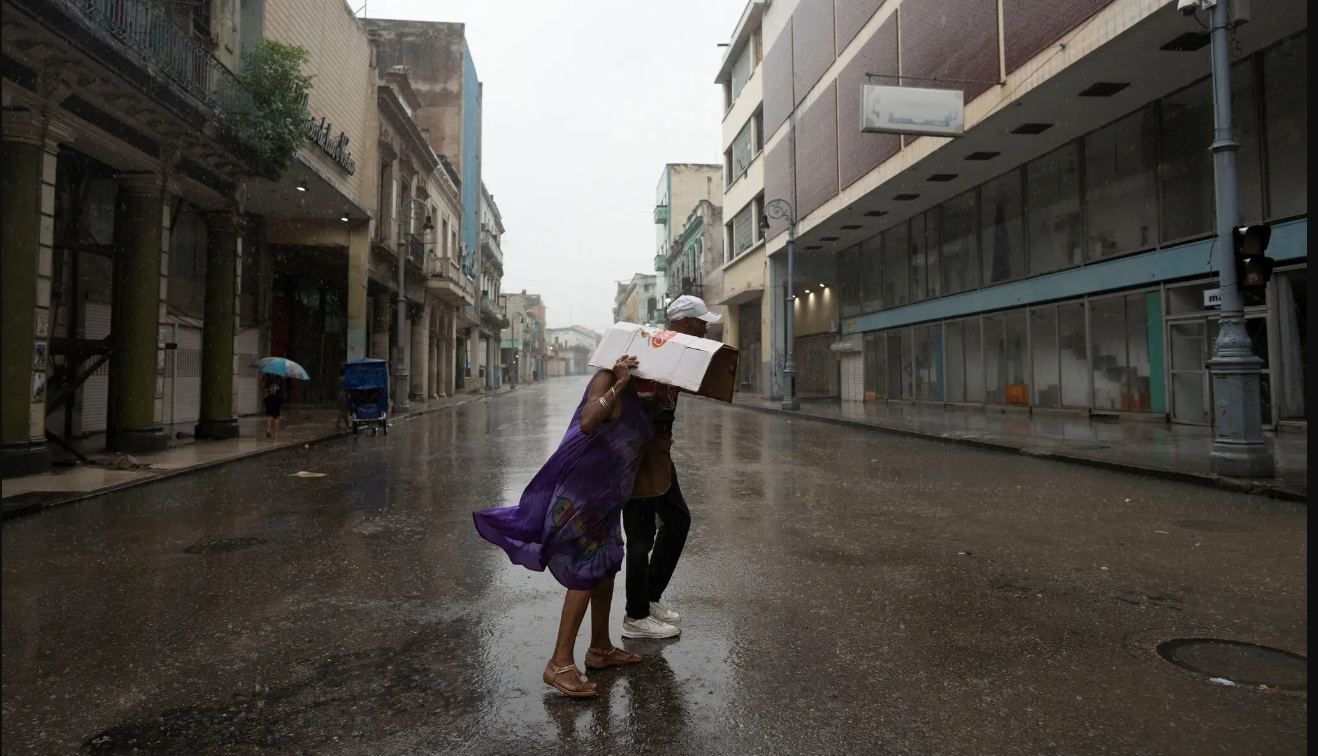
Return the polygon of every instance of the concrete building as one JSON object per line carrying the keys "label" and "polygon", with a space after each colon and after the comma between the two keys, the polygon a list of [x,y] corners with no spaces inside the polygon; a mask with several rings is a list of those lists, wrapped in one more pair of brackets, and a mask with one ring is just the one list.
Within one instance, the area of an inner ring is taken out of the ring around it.
{"label": "concrete building", "polygon": [[545,308],[540,295],[523,292],[503,295],[503,315],[507,324],[501,334],[501,350],[504,374],[508,375],[510,385],[525,384],[544,379],[547,375],[546,359],[548,355],[545,326],[546,320]]}
{"label": "concrete building", "polygon": [[563,375],[585,375],[593,372],[588,363],[601,338],[600,334],[586,327],[574,325],[562,328],[552,328],[547,330],[550,353],[564,361]]}
{"label": "concrete building", "polygon": [[662,325],[665,319],[664,293],[660,286],[660,277],[656,274],[636,273],[628,283],[622,286],[618,294],[619,306],[615,316],[615,321],[635,323],[646,325]]}
{"label": "concrete building", "polygon": [[[399,66],[382,73],[378,91],[379,114],[379,203],[368,270],[368,294],[372,315],[368,323],[369,357],[394,360],[401,345],[408,374],[408,396],[421,400],[453,395],[456,383],[457,349],[455,335],[461,309],[474,301],[474,283],[462,273],[459,248],[462,208],[458,175],[447,158],[436,155],[414,119],[421,105],[405,67]],[[401,260],[405,265],[404,284],[408,318],[401,339],[395,333],[398,292],[397,271]]]}
{"label": "concrete building", "polygon": [[[108,12],[98,4],[6,0],[1,5],[4,23],[4,288],[3,474],[38,472],[49,467],[48,433],[64,444],[81,437],[85,447],[140,453],[165,447],[176,431],[214,439],[237,435],[236,415],[259,410],[255,373],[245,367],[263,352],[319,339],[337,344],[339,361],[349,340],[365,341],[365,287],[348,287],[350,260],[366,261],[376,178],[374,160],[353,157],[358,146],[374,151],[376,80],[369,43],[347,4],[289,0],[158,5],[144,0],[121,0]],[[306,69],[321,83],[308,96],[310,140],[298,151],[293,166],[276,179],[265,178],[242,134],[226,135],[234,115],[253,105],[236,73],[244,52],[264,38],[300,44],[311,54]],[[311,381],[296,387],[299,398],[333,388],[334,373],[316,370]]]}
{"label": "concrete building", "polygon": [[[1146,0],[1048,3],[988,0],[790,0],[765,6],[761,14],[765,198],[792,201],[798,222],[795,301],[799,392],[896,402],[1162,418],[1180,423],[1211,424],[1213,400],[1205,366],[1215,340],[1213,124],[1208,40],[1200,21],[1179,14],[1174,3]],[[1307,313],[1307,5],[1299,0],[1278,0],[1233,30],[1233,93],[1243,222],[1270,222],[1276,272],[1266,290],[1247,303],[1246,318],[1256,353],[1265,360],[1261,411],[1268,428],[1304,428]],[[943,80],[908,83],[964,91],[964,133],[953,139],[860,131],[862,84],[895,82],[877,74]],[[786,223],[773,219],[768,235],[769,291],[782,288]],[[770,393],[781,393],[775,356]],[[774,337],[781,340],[781,317],[771,312]],[[725,299],[733,275],[725,269]]]}
{"label": "concrete building", "polygon": [[[681,295],[694,295],[707,301],[722,299],[723,231],[721,208],[707,200],[701,200],[691,212],[681,229],[666,264],[667,289],[664,301],[670,301]],[[722,340],[723,323],[710,325],[707,337],[714,340]],[[711,304],[710,310],[722,315],[725,308],[717,304]]]}
{"label": "concrete building", "polygon": [[723,89],[725,112],[722,124],[722,141],[724,150],[723,247],[726,251],[725,260],[718,270],[719,290],[706,299],[708,304],[724,306],[723,340],[739,349],[737,390],[767,396],[771,387],[772,340],[764,337],[772,332],[772,312],[782,304],[771,296],[766,297],[767,258],[759,219],[763,217],[764,189],[763,57],[764,53],[762,26],[765,2],[753,0],[747,4],[734,30],[715,80]]}
{"label": "concrete building", "polygon": [[502,237],[504,232],[503,220],[493,197],[482,182],[480,212],[481,236],[479,276],[482,355],[482,387],[488,390],[501,386],[502,362],[501,331],[506,325],[504,313],[500,306],[501,298],[501,282],[503,271]]}
{"label": "concrete building", "polygon": [[[435,152],[446,157],[458,175],[462,210],[456,257],[460,274],[475,285],[481,278],[480,234],[481,192],[481,86],[465,35],[465,24],[452,23],[370,19],[363,22],[375,42],[380,68],[404,67],[420,104],[414,115],[419,129]],[[457,312],[453,338],[457,355],[456,391],[479,391],[484,386],[480,371],[489,346],[482,346],[480,301],[474,294],[470,301],[455,302]],[[440,283],[442,289],[462,288],[455,283]]]}
{"label": "concrete building", "polygon": [[675,163],[665,165],[656,188],[656,201],[653,217],[656,228],[656,239],[654,267],[661,308],[667,305],[662,301],[669,288],[667,270],[668,260],[672,256],[686,221],[699,202],[706,201],[718,207],[722,206],[721,166],[708,164]]}

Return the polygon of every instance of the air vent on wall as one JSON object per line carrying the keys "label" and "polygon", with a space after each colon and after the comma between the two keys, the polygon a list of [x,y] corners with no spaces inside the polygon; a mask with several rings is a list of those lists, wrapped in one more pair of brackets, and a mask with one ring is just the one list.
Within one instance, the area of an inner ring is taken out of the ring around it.
{"label": "air vent on wall", "polygon": [[840,227],[843,230],[857,230],[862,227],[859,225],[851,224],[849,225],[844,225]]}
{"label": "air vent on wall", "polygon": [[1051,128],[1054,124],[1046,123],[1025,123],[1012,130],[1011,134],[1035,135],[1041,133]]}
{"label": "air vent on wall", "polygon": [[966,156],[965,160],[972,161],[985,161],[990,160],[1000,155],[1000,152],[986,151],[976,151]]}
{"label": "air vent on wall", "polygon": [[803,248],[808,251],[819,250],[823,248],[818,245],[808,245]]}
{"label": "air vent on wall", "polygon": [[1211,39],[1209,33],[1191,32],[1186,32],[1163,45],[1161,49],[1165,51],[1191,52],[1196,51],[1210,44]]}
{"label": "air vent on wall", "polygon": [[888,211],[878,210],[869,211],[862,214],[866,217],[881,217],[889,213]]}
{"label": "air vent on wall", "polygon": [[894,200],[899,201],[913,201],[921,196],[918,194],[899,194],[894,197]]}
{"label": "air vent on wall", "polygon": [[831,242],[838,241],[840,237],[832,236],[825,237],[821,237],[821,241],[827,242]]}
{"label": "air vent on wall", "polygon": [[1119,82],[1096,82],[1078,94],[1082,97],[1109,97],[1129,87],[1129,83]]}
{"label": "air vent on wall", "polygon": [[957,174],[951,174],[941,173],[939,174],[935,174],[929,177],[927,181],[936,182],[949,182],[957,178]]}

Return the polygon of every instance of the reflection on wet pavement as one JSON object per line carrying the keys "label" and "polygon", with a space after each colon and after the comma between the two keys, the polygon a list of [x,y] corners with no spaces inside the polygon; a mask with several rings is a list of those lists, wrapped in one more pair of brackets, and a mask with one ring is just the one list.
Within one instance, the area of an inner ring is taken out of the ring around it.
{"label": "reflection on wet pavement", "polygon": [[[554,693],[542,681],[563,595],[549,575],[522,570],[474,533],[470,511],[513,502],[561,437],[585,380],[564,379],[403,424],[387,437],[340,439],[320,449],[295,449],[9,521],[3,527],[3,753],[392,754],[1296,753],[1305,747],[1305,697],[1220,688],[1162,662],[1136,635],[1156,629],[1234,638],[1307,653],[1306,510],[1298,505],[1102,471],[690,402],[680,408],[675,456],[695,521],[667,600],[685,615],[683,636],[675,641],[616,642],[646,657],[641,666],[592,672],[602,695],[580,702]],[[613,632],[621,629],[622,584],[615,594]],[[1176,526],[1189,521],[1229,524],[1209,530]],[[320,478],[289,477],[300,470],[328,473]]]}

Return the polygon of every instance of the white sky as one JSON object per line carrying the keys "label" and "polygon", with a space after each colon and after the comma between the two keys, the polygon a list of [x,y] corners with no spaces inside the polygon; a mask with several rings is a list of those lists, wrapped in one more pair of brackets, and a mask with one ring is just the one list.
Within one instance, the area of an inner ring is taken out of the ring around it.
{"label": "white sky", "polygon": [[656,236],[652,216],[656,187],[664,164],[672,162],[721,163],[722,93],[713,81],[730,37],[746,0],[665,0],[659,3],[613,0],[347,0],[355,8],[365,1],[367,17],[462,22],[484,92],[483,135],[483,180],[500,209],[505,225],[503,290],[539,293],[544,299],[550,328],[578,324],[601,330],[610,324],[615,283],[639,272],[652,272]]}

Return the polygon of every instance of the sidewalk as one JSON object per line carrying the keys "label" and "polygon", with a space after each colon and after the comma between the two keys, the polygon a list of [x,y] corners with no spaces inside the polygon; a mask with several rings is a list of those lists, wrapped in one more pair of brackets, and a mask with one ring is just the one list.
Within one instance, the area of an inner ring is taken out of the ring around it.
{"label": "sidewalk", "polygon": [[1276,479],[1263,481],[1220,477],[1210,472],[1212,429],[1133,419],[1113,420],[1059,413],[947,408],[927,405],[842,402],[835,399],[804,399],[799,413],[781,410],[781,402],[737,393],[733,405],[764,412],[800,416],[819,421],[887,431],[1192,482],[1298,501],[1307,501],[1307,434],[1296,430],[1264,434],[1276,462]]}
{"label": "sidewalk", "polygon": [[[346,432],[335,428],[337,408],[285,406],[278,440],[265,438],[266,417],[260,416],[239,418],[240,437],[232,440],[197,442],[189,435],[179,438],[178,433],[191,434],[192,425],[168,427],[171,447],[158,453],[135,455],[129,460],[122,455],[103,452],[104,440],[101,434],[75,443],[75,448],[92,460],[93,465],[56,466],[48,473],[3,480],[2,502],[4,519],[87,498],[111,491],[304,444],[324,442]],[[507,393],[512,390],[505,387],[491,392],[459,395],[439,400],[411,401],[408,412],[392,417],[391,424]],[[57,458],[68,457],[67,452],[56,448]]]}

